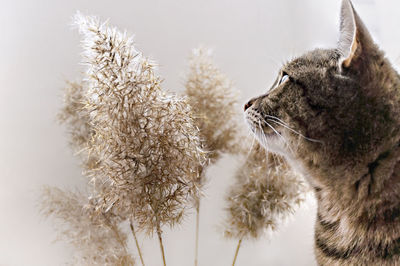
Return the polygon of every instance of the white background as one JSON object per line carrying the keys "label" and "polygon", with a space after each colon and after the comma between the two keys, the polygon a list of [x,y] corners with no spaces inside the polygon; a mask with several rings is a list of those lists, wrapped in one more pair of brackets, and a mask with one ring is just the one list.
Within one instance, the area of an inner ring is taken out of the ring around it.
{"label": "white background", "polygon": [[[240,100],[241,105],[250,98],[262,93],[272,82],[282,63],[310,49],[317,47],[334,47],[338,36],[339,0],[279,0],[246,0],[185,0],[109,1],[103,0],[73,1],[7,1],[1,0],[0,12],[0,265],[65,265],[74,251],[62,242],[52,243],[56,236],[51,221],[44,220],[38,213],[39,188],[45,184],[68,188],[80,187],[84,184],[77,162],[68,146],[64,128],[56,123],[55,116],[61,105],[61,90],[66,79],[75,80],[81,72],[79,38],[78,33],[70,28],[71,17],[77,10],[111,19],[111,23],[134,34],[138,49],[159,62],[159,73],[165,80],[164,87],[177,92],[182,91],[182,74],[186,68],[186,58],[191,49],[203,44],[214,49],[217,64],[231,78],[242,93]],[[314,265],[312,244],[315,203],[311,197],[294,217],[274,235],[256,242],[244,242],[236,265],[250,266],[257,265]],[[208,172],[209,181],[202,207],[200,246],[200,265],[230,265],[236,242],[223,239],[218,228],[223,218],[223,196],[232,179],[234,159],[225,158]],[[354,0],[355,6],[378,42],[388,54],[393,63],[397,61],[400,51],[400,3],[395,0],[378,1],[368,0]],[[166,253],[168,266],[192,265],[194,242],[194,218],[189,216],[182,225],[173,232],[166,231]],[[159,249],[156,241],[142,236],[146,265],[161,265]]]}

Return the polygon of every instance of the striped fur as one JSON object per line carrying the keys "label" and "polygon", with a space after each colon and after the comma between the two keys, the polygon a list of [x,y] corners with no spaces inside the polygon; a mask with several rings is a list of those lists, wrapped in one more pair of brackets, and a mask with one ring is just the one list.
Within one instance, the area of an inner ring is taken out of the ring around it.
{"label": "striped fur", "polygon": [[317,49],[291,61],[282,68],[280,77],[271,90],[264,94],[249,101],[245,107],[247,121],[262,144],[271,151],[285,156],[294,169],[302,172],[314,190],[318,203],[318,210],[315,226],[315,254],[319,265],[400,265],[400,77],[375,43],[349,0],[343,0],[341,16],[341,36],[337,49]]}
{"label": "striped fur", "polygon": [[315,251],[318,263],[322,265],[400,265],[400,164],[399,160],[400,154],[400,148],[398,144],[394,149],[385,152],[374,161],[369,173],[360,177],[354,184],[343,184],[342,189],[319,188],[314,190],[318,201],[318,212],[315,227]]}

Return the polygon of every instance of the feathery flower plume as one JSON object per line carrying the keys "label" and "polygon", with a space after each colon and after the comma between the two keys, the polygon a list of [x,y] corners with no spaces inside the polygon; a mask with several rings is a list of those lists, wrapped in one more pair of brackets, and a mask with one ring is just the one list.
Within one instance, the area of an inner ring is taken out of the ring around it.
{"label": "feathery flower plume", "polygon": [[238,114],[235,108],[237,103],[237,93],[233,88],[233,84],[218,68],[213,61],[211,50],[203,48],[199,48],[193,50],[189,58],[189,71],[186,77],[185,84],[185,93],[196,117],[195,118],[196,124],[200,130],[200,135],[204,146],[208,153],[209,164],[213,163],[220,157],[222,153],[234,153],[238,151],[236,139],[238,131],[236,118]]}
{"label": "feathery flower plume", "polygon": [[97,207],[103,212],[110,210],[127,219],[133,217],[140,228],[148,233],[157,232],[165,265],[165,259],[161,235],[161,227],[165,225],[172,226],[180,222],[192,198],[197,198],[199,169],[204,161],[204,154],[201,149],[198,129],[193,124],[190,107],[185,100],[174,95],[168,94],[160,87],[161,80],[154,72],[154,65],[133,47],[132,38],[105,23],[101,23],[96,17],[87,17],[78,13],[75,17],[75,23],[84,37],[83,42],[85,63],[88,67],[87,72],[88,89],[85,96],[86,108],[90,115],[91,125],[95,133],[91,141],[91,152],[98,160],[98,166],[88,172],[96,184],[107,182],[107,188],[97,192]]}
{"label": "feathery flower plume", "polygon": [[85,103],[84,95],[87,89],[87,84],[83,81],[79,83],[77,82],[67,82],[67,85],[64,90],[64,98],[63,96],[64,103],[63,107],[57,116],[59,121],[64,124],[66,124],[68,132],[70,136],[70,143],[73,148],[76,152],[79,152],[86,148],[88,144],[90,139],[94,133],[90,125],[89,121],[90,119],[89,114],[84,107]]}
{"label": "feathery flower plume", "polygon": [[64,101],[63,107],[58,114],[57,117],[60,122],[61,123],[66,125],[70,139],[70,144],[74,151],[82,160],[82,166],[85,171],[96,168],[97,167],[98,159],[94,157],[94,155],[89,153],[91,140],[94,135],[94,131],[90,121],[90,116],[88,111],[85,107],[85,95],[88,89],[87,81],[83,80],[79,82],[67,82],[65,89],[64,87],[63,103]]}
{"label": "feathery flower plume", "polygon": [[[222,153],[248,153],[239,147],[235,106],[236,96],[231,83],[212,62],[209,49],[195,49],[190,58],[190,68],[185,83],[187,100],[168,93],[161,88],[161,80],[155,73],[155,65],[134,48],[132,38],[94,17],[88,17],[78,14],[73,18],[83,36],[84,62],[88,67],[84,79],[79,83],[68,83],[65,94],[65,104],[59,116],[60,121],[67,125],[74,150],[83,155],[85,175],[89,177],[91,195],[87,197],[79,193],[65,192],[56,188],[46,188],[43,194],[43,213],[60,221],[61,234],[81,251],[76,259],[79,263],[94,265],[133,265],[133,260],[127,251],[126,236],[117,226],[123,221],[129,220],[143,266],[144,264],[133,224],[150,234],[157,233],[164,265],[166,265],[161,228],[166,225],[172,226],[180,222],[193,199],[197,214],[195,266],[197,265],[200,203],[199,190],[205,181],[205,169],[218,160]],[[290,214],[301,201],[306,185],[293,173],[279,156],[267,154],[258,143],[237,173],[236,183],[229,192],[225,235],[239,240],[233,264],[235,263],[242,240],[260,237],[264,231],[275,230],[279,222]],[[206,153],[200,148],[205,147]]]}
{"label": "feathery flower plume", "polygon": [[[63,124],[66,124],[70,139],[70,144],[73,149],[82,160],[82,165],[84,172],[94,169],[98,166],[98,159],[89,153],[91,141],[91,139],[94,135],[94,131],[91,125],[89,112],[85,107],[85,95],[88,89],[87,81],[83,80],[79,82],[71,82],[67,81],[67,85],[64,89],[63,102],[64,102],[63,107],[57,115],[58,120]],[[108,190],[107,180],[94,179],[90,184],[89,188],[95,193],[102,191],[100,194]],[[142,254],[133,225],[131,220],[131,229],[142,264],[144,265]],[[95,208],[94,201],[92,201],[93,208]],[[87,215],[87,213],[83,213],[79,215]],[[109,214],[100,214],[104,216]]]}
{"label": "feathery flower plume", "polygon": [[[236,138],[238,129],[236,119],[237,113],[235,109],[237,93],[234,92],[232,83],[215,65],[211,56],[211,51],[203,48],[199,48],[193,50],[189,58],[189,70],[186,76],[185,85],[185,94],[187,95],[189,103],[193,109],[196,124],[200,130],[200,135],[203,146],[207,152],[207,163],[202,166],[200,170],[200,174],[197,182],[200,187],[204,184],[205,174],[205,169],[212,164],[220,157],[222,153],[236,153],[238,149]],[[195,197],[194,199],[196,210],[196,228],[195,251],[195,266],[198,262],[199,214],[200,212],[200,197]]]}
{"label": "feathery flower plume", "polygon": [[45,187],[43,191],[42,198],[42,212],[46,217],[51,216],[55,218],[58,223],[57,229],[62,237],[76,248],[74,260],[74,265],[125,265],[134,265],[134,261],[127,250],[126,235],[119,229],[118,224],[121,222],[119,217],[110,212],[101,214],[97,214],[94,207],[91,202],[87,203],[87,198],[80,193],[66,192],[56,188]]}
{"label": "feathery flower plume", "polygon": [[235,263],[242,240],[249,239],[257,239],[269,230],[275,231],[280,222],[293,213],[295,209],[304,199],[304,193],[306,190],[306,186],[301,177],[291,170],[283,158],[265,151],[259,143],[255,144],[243,166],[239,168],[236,174],[236,183],[231,187],[227,197],[227,218],[225,224],[225,237],[238,239],[238,243],[233,264]]}

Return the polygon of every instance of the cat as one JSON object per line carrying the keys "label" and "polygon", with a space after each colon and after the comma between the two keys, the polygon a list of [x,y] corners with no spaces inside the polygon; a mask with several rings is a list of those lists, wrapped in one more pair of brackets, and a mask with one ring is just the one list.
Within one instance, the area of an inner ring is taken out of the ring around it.
{"label": "cat", "polygon": [[343,0],[341,8],[340,37],[336,49],[316,49],[301,56],[283,66],[275,83],[266,93],[249,101],[245,106],[245,119],[261,144],[268,150],[284,156],[292,167],[303,174],[315,193],[318,204],[315,226],[314,245],[316,260],[319,265],[400,265],[400,77],[374,41],[349,0]]}

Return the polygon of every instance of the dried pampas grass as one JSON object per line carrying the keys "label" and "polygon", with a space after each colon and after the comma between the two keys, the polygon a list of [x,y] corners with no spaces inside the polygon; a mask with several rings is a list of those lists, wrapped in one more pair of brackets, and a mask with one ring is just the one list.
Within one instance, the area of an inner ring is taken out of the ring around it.
{"label": "dried pampas grass", "polygon": [[54,187],[47,187],[43,189],[42,198],[42,214],[48,217],[51,216],[58,222],[56,227],[60,234],[61,238],[67,241],[75,247],[73,262],[74,265],[134,265],[134,261],[127,249],[127,236],[119,229],[118,225],[121,221],[119,217],[111,212],[99,214],[95,211],[95,207],[87,199],[82,193],[66,192]]}
{"label": "dried pampas grass", "polygon": [[214,63],[211,50],[201,47],[193,50],[189,58],[189,70],[186,76],[185,85],[185,95],[187,95],[189,104],[192,106],[195,117],[195,121],[200,130],[200,135],[205,148],[208,152],[208,158],[211,164],[215,162],[223,153],[236,153],[238,150],[237,140],[238,126],[238,120],[237,101],[238,91],[234,89],[233,84],[219,69]]}
{"label": "dried pampas grass", "polygon": [[233,264],[234,266],[242,240],[249,239],[257,239],[264,235],[266,231],[275,231],[280,223],[291,214],[293,213],[295,209],[304,199],[304,195],[307,189],[306,185],[301,177],[290,169],[284,159],[277,155],[271,153],[267,153],[261,145],[257,142],[251,150],[248,157],[242,166],[237,171],[235,184],[231,187],[226,199],[227,201],[227,217],[225,223],[225,237],[237,239],[238,243]]}
{"label": "dried pampas grass", "polygon": [[[237,92],[233,88],[232,82],[214,65],[210,50],[202,48],[193,50],[189,60],[189,68],[185,80],[185,97],[180,97],[161,88],[161,78],[155,74],[155,64],[136,50],[131,37],[97,18],[76,13],[74,23],[82,34],[83,62],[87,69],[81,82],[68,83],[65,90],[64,105],[58,117],[67,128],[72,148],[82,161],[83,173],[88,179],[88,194],[66,192],[56,188],[44,188],[42,213],[57,219],[61,235],[80,251],[75,263],[90,265],[133,265],[134,261],[127,248],[127,236],[119,227],[124,222],[129,221],[142,266],[144,262],[136,235],[137,231],[151,235],[156,233],[159,241],[163,262],[166,266],[162,234],[163,226],[172,227],[180,223],[190,207],[195,207],[197,215],[196,230],[195,266],[198,262],[198,245],[201,190],[206,181],[206,170],[225,153],[238,154],[248,154],[248,148],[241,148],[244,139],[239,134],[236,105]],[[301,200],[304,185],[279,157],[268,154],[257,144],[236,174],[236,183],[230,190],[227,200],[227,217],[225,225],[225,236],[239,240],[235,258],[243,239],[258,238],[267,230],[275,230],[280,221],[289,215]]]}
{"label": "dried pampas grass", "polygon": [[88,89],[85,95],[86,104],[85,108],[89,112],[91,124],[95,133],[91,141],[91,154],[98,158],[99,164],[88,173],[94,179],[107,180],[109,188],[106,192],[101,190],[98,196],[98,205],[104,213],[111,209],[117,209],[119,214],[126,217],[133,215],[140,228],[150,233],[157,231],[164,225],[172,226],[180,221],[189,204],[188,200],[198,193],[195,181],[198,177],[198,170],[204,158],[200,145],[197,128],[193,124],[190,107],[185,100],[174,95],[166,93],[161,87],[161,80],[154,72],[154,65],[134,48],[132,39],[106,23],[102,24],[97,18],[76,14],[75,22],[83,36],[84,57],[87,68]]}
{"label": "dried pampas grass", "polygon": [[63,107],[57,116],[58,119],[61,123],[66,125],[70,139],[70,144],[75,152],[79,153],[86,149],[89,142],[94,133],[92,128],[90,124],[90,119],[88,111],[84,108],[85,104],[84,95],[87,90],[87,83],[83,81],[81,82],[67,82],[65,89],[64,87]]}
{"label": "dried pampas grass", "polygon": [[[234,153],[238,152],[237,138],[238,128],[236,105],[236,98],[238,93],[233,88],[233,84],[218,68],[213,61],[211,50],[202,47],[193,50],[189,58],[189,70],[186,76],[185,83],[185,95],[187,96],[189,104],[192,106],[196,124],[200,130],[201,143],[207,152],[207,160],[205,164],[201,166],[199,176],[196,181],[199,187],[204,186],[206,169],[217,161],[223,153]],[[194,198],[196,211],[195,266],[198,264],[199,218],[200,220],[200,195]]]}

